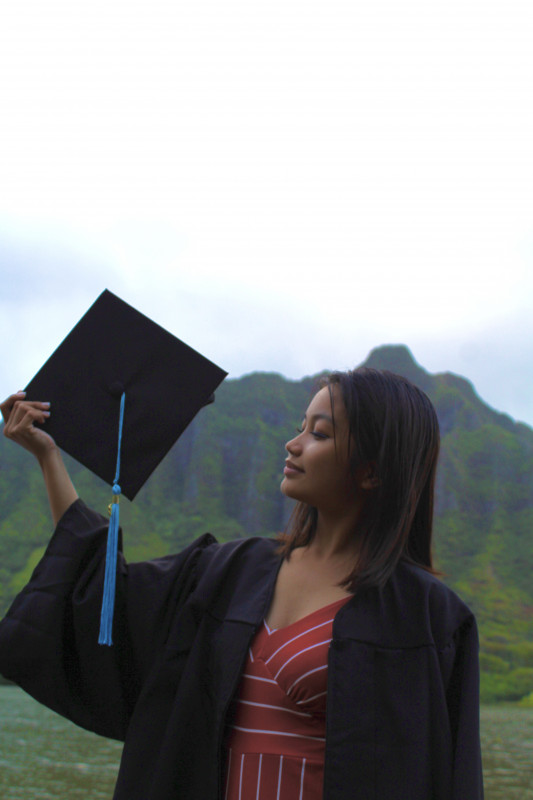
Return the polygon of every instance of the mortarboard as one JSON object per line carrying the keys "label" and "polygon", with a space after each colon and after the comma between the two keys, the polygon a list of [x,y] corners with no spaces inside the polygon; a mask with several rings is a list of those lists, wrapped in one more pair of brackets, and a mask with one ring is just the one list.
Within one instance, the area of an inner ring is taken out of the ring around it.
{"label": "mortarboard", "polygon": [[145,482],[200,409],[212,400],[213,393],[227,373],[106,289],[99,297],[26,387],[26,399],[51,401],[52,414],[44,427],[62,449],[108,483],[113,483],[117,458],[117,437],[120,401],[123,391],[126,395],[123,428],[120,483],[124,495],[131,501]]}
{"label": "mortarboard", "polygon": [[101,633],[101,643],[110,644],[116,568],[116,539],[118,535],[118,496],[121,492],[131,501],[145,482],[200,409],[214,399],[213,393],[227,373],[109,291],[105,290],[26,387],[26,400],[50,400],[52,412],[44,427],[60,447],[105,481],[112,484],[115,495],[110,526],[104,595],[111,604],[111,612],[102,610],[108,618],[108,634]]}

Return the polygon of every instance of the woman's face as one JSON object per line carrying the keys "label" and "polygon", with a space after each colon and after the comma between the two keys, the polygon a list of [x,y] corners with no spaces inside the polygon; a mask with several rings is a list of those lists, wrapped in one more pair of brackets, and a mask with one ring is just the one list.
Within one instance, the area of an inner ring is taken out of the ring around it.
{"label": "woman's face", "polygon": [[334,429],[330,393],[328,387],[324,387],[315,395],[306,412],[299,434],[285,445],[288,454],[280,489],[287,496],[315,507],[320,511],[334,511],[340,514],[353,508],[355,497],[354,483],[349,471],[348,443],[349,429],[345,408],[338,387],[332,387],[334,400],[335,424]]}

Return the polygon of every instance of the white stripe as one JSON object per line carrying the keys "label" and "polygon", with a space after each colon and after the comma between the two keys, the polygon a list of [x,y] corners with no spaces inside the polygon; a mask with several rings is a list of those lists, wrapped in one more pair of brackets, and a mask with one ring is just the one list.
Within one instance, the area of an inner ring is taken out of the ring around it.
{"label": "white stripe", "polygon": [[241,800],[242,784],[243,767],[244,763],[244,754],[242,754],[241,757],[240,779],[239,782],[239,800]]}
{"label": "white stripe", "polygon": [[267,631],[269,635],[273,632],[277,631],[275,630],[277,629],[270,629],[266,621],[267,620],[264,620],[264,624]]}
{"label": "white stripe", "polygon": [[277,799],[278,800],[279,800],[280,794],[281,779],[282,771],[283,760],[283,756],[281,756],[280,759],[280,763],[278,780]]}
{"label": "white stripe", "polygon": [[327,694],[327,690],[323,692],[319,693],[309,698],[304,699],[299,701],[296,701],[296,704],[304,704],[312,701]]}
{"label": "white stripe", "polygon": [[289,695],[295,685],[308,676],[316,672],[326,670],[327,668],[327,663],[326,665],[316,668],[300,676],[291,686],[287,691],[286,694]]}
{"label": "white stripe", "polygon": [[305,768],[306,760],[307,759],[303,758],[302,769],[301,776],[300,791],[299,800],[302,800],[303,796],[303,787]]}
{"label": "white stripe", "polygon": [[230,779],[231,757],[232,759],[232,751],[230,748],[229,752],[229,756],[227,770],[227,780],[226,785],[225,800],[227,800],[228,796],[229,783]]}
{"label": "white stripe", "polygon": [[286,641],[265,661],[265,664],[268,664],[270,660],[286,646],[301,637],[323,626],[333,622],[333,619],[310,628],[309,629]]}
{"label": "white stripe", "polygon": [[[285,662],[274,677],[276,681],[280,674],[283,670],[289,663],[300,655],[310,650],[330,643],[331,639],[327,639],[327,640],[320,642],[306,648],[305,648],[294,655]],[[305,674],[311,674],[310,672]]]}
{"label": "white stripe", "polygon": [[252,663],[254,663],[254,660],[252,650],[253,649],[249,648],[249,656]]}
{"label": "white stripe", "polygon": [[257,781],[257,785],[256,800],[260,799],[259,798],[260,784],[261,776],[262,758],[262,754],[260,754],[259,761],[258,777]]}
{"label": "white stripe", "polygon": [[256,707],[267,708],[276,710],[281,711],[285,711],[289,713],[308,718],[312,718],[312,714],[308,712],[298,712],[291,709],[286,708],[282,706],[278,706],[239,699],[237,699],[236,703],[240,703]]}
{"label": "white stripe", "polygon": [[235,730],[258,734],[263,734],[283,736],[306,739],[313,741],[325,742],[325,738],[323,737],[306,736],[298,734],[272,730],[250,729],[234,725],[230,726]]}
{"label": "white stripe", "polygon": [[272,684],[277,684],[275,680],[252,675],[251,675],[244,673],[242,677],[265,682]]}

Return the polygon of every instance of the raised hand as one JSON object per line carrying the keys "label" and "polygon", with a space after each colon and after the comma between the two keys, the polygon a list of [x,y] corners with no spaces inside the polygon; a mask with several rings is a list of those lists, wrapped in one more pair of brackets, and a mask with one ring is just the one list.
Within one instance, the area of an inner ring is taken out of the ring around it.
{"label": "raised hand", "polygon": [[25,392],[18,392],[5,400],[0,406],[0,410],[5,421],[4,434],[7,438],[17,443],[36,456],[39,460],[57,448],[53,439],[43,430],[35,427],[34,423],[44,423],[50,415],[50,404],[45,402],[31,401],[25,401]]}
{"label": "raised hand", "polygon": [[76,500],[78,496],[63,463],[60,451],[52,437],[41,429],[36,427],[34,423],[44,423],[50,415],[48,402],[26,401],[24,391],[10,396],[0,406],[0,410],[5,421],[4,434],[7,438],[17,443],[33,454],[38,459],[44,477],[54,524],[56,524],[71,504]]}

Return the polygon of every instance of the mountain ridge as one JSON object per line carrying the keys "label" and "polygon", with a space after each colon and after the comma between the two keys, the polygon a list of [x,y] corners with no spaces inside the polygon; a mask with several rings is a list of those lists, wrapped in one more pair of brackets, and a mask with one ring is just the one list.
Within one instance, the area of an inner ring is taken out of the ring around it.
{"label": "mountain ridge", "polygon": [[[363,364],[405,375],[428,393],[436,408],[441,428],[441,453],[437,477],[434,546],[437,567],[444,572],[444,580],[470,604],[479,619],[484,700],[517,700],[533,693],[533,591],[529,574],[533,556],[533,429],[484,404],[469,380],[449,372],[432,374],[419,365],[406,345],[384,345],[373,349]],[[226,381],[218,390],[215,404],[200,412],[133,502],[120,503],[126,554],[132,562],[176,551],[208,529],[221,540],[253,535],[272,535],[285,527],[293,504],[279,492],[285,442],[292,437],[322,373],[292,381],[276,373],[257,372]],[[46,497],[39,470],[29,455],[0,436],[0,606],[2,611],[28,578],[51,533]],[[80,495],[93,507],[106,510],[111,490],[71,459],[66,459]]]}

